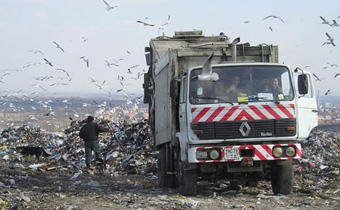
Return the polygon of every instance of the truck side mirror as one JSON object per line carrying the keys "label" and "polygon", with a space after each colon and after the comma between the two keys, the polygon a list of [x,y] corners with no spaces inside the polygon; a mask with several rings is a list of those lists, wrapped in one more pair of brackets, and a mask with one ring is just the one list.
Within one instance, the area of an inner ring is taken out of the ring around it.
{"label": "truck side mirror", "polygon": [[308,79],[307,74],[300,74],[302,75],[298,75],[298,88],[299,94],[303,95],[308,93]]}
{"label": "truck side mirror", "polygon": [[178,101],[179,101],[179,81],[175,80],[177,79],[172,79],[170,82],[170,96],[173,100]]}

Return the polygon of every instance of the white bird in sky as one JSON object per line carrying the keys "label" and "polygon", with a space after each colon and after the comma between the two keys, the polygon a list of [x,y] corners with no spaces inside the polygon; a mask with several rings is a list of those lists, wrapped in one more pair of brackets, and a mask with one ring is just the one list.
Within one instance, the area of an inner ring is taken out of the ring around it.
{"label": "white bird in sky", "polygon": [[119,58],[119,59],[112,58],[116,64],[117,63],[120,61],[125,60],[123,58]]}
{"label": "white bird in sky", "polygon": [[313,75],[316,79],[316,81],[321,81],[321,80],[317,75],[313,73]]}
{"label": "white bird in sky", "polygon": [[166,22],[160,25],[163,26],[168,25],[170,22],[170,15],[168,15],[168,18]]}
{"label": "white bird in sky", "polygon": [[68,72],[64,69],[58,69],[60,68],[56,69],[57,70],[63,71],[68,77],[70,77]]}
{"label": "white bird in sky", "polygon": [[128,72],[126,73],[132,74],[131,69],[134,68],[138,67],[140,65],[136,64],[138,65],[134,65],[128,68]]}
{"label": "white bird in sky", "polygon": [[26,68],[34,65],[41,64],[38,62],[29,62],[25,65],[21,67],[24,68]]}
{"label": "white bird in sky", "polygon": [[327,45],[334,45],[332,46],[336,47],[336,44],[332,41],[327,41],[323,43],[322,46]]}
{"label": "white bird in sky", "polygon": [[45,58],[44,59],[46,63],[47,64],[51,66],[52,67],[53,67],[52,63],[48,60]]}
{"label": "white bird in sky", "polygon": [[334,41],[334,37],[333,39],[327,32],[325,33],[328,38],[327,40],[332,41]]}
{"label": "white bird in sky", "polygon": [[213,52],[208,58],[204,64],[203,63],[202,71],[201,75],[199,75],[197,76],[198,80],[202,80],[217,81],[219,78],[218,74],[216,72],[212,72],[212,64]]}
{"label": "white bird in sky", "polygon": [[108,4],[109,3],[104,0],[103,1],[107,7],[106,10],[109,11],[112,9],[114,9],[115,7],[119,7],[117,6],[111,6]]}
{"label": "white bird in sky", "polygon": [[82,59],[86,64],[87,68],[89,68],[89,59],[86,59],[85,56],[81,56],[80,59]]}
{"label": "white bird in sky", "polygon": [[327,32],[325,33],[328,38],[327,40],[329,41],[324,42],[322,46],[328,44],[332,44],[330,45],[336,46],[334,42],[334,38],[332,38]]}
{"label": "white bird in sky", "polygon": [[118,66],[120,65],[113,63],[111,63],[107,60],[103,60],[108,64],[106,65],[110,68],[111,65]]}
{"label": "white bird in sky", "polygon": [[144,25],[145,26],[156,26],[154,24],[148,23],[143,21],[137,20],[137,23],[140,23]]}
{"label": "white bird in sky", "polygon": [[34,85],[30,85],[32,86],[43,89],[45,91],[47,91],[45,88],[37,84],[32,84]]}
{"label": "white bird in sky", "polygon": [[280,17],[275,15],[271,15],[266,17],[262,20],[265,20],[269,18],[275,18],[280,20],[284,23],[283,19]]}
{"label": "white bird in sky", "polygon": [[124,88],[120,88],[122,89],[118,89],[117,92],[123,91],[127,90]]}
{"label": "white bird in sky", "polygon": [[339,26],[339,22],[338,24],[337,21],[333,19],[333,23],[330,25],[333,26],[338,27]]}
{"label": "white bird in sky", "polygon": [[35,54],[39,53],[43,55],[45,54],[41,51],[39,50],[30,50],[26,52],[33,52]]}
{"label": "white bird in sky", "polygon": [[97,84],[94,84],[100,88],[98,89],[103,89],[103,85],[105,84],[106,80],[104,80],[101,85]]}
{"label": "white bird in sky", "polygon": [[1,80],[6,76],[10,74],[11,73],[6,72],[8,73],[6,73],[1,76],[0,77]]}
{"label": "white bird in sky", "polygon": [[328,22],[330,21],[328,21],[324,18],[321,16],[320,17],[322,21],[322,24],[326,24],[331,26],[332,25]]}
{"label": "white bird in sky", "polygon": [[93,82],[97,82],[98,81],[90,77],[92,83]]}
{"label": "white bird in sky", "polygon": [[53,41],[53,42],[56,46],[58,48],[63,52],[64,52],[64,49],[62,47],[61,48],[59,44]]}

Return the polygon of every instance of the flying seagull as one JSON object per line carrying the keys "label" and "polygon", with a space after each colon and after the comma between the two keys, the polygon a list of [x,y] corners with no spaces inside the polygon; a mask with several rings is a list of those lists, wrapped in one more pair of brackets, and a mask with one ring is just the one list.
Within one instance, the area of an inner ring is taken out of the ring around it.
{"label": "flying seagull", "polygon": [[111,6],[108,4],[109,3],[104,0],[103,1],[107,7],[106,10],[109,11],[112,9],[114,9],[115,7],[119,7],[117,6]]}
{"label": "flying seagull", "polygon": [[328,38],[327,40],[329,41],[324,42],[322,46],[326,44],[330,44],[334,46],[336,46],[334,42],[334,38],[332,38],[327,32],[325,33]]}
{"label": "flying seagull", "polygon": [[113,63],[111,63],[107,60],[103,60],[108,64],[106,65],[110,68],[111,65],[118,66],[120,65]]}
{"label": "flying seagull", "polygon": [[55,69],[58,70],[62,71],[69,77],[70,77],[68,73],[65,69]]}
{"label": "flying seagull", "polygon": [[123,89],[118,89],[117,92],[123,91],[124,90],[125,91],[127,89],[121,88]]}
{"label": "flying seagull", "polygon": [[328,44],[330,44],[334,46],[335,47],[336,46],[334,42],[332,41],[327,41],[329,42],[324,42],[322,45],[322,46]]}
{"label": "flying seagull", "polygon": [[118,63],[120,61],[125,59],[122,58],[118,58],[120,59],[111,58],[115,61],[114,62]]}
{"label": "flying seagull", "polygon": [[317,75],[313,73],[313,75],[316,79],[316,81],[321,81],[321,80]]}
{"label": "flying seagull", "polygon": [[85,37],[81,37],[83,40],[83,42],[86,42],[88,39]]}
{"label": "flying seagull", "polygon": [[333,23],[330,25],[333,26],[338,27],[339,26],[339,22],[338,24],[337,21],[333,19]]}
{"label": "flying seagull", "polygon": [[43,55],[45,54],[41,51],[39,50],[30,50],[26,52],[33,52],[35,54],[39,53]]}
{"label": "flying seagull", "polygon": [[58,48],[63,52],[64,52],[64,49],[62,47],[61,48],[59,44],[53,41],[53,42],[56,46]]}
{"label": "flying seagull", "polygon": [[218,74],[216,72],[212,72],[212,64],[213,52],[208,58],[206,61],[203,65],[202,70],[202,74],[195,77],[193,78],[196,78],[200,80],[217,81],[219,78]]}
{"label": "flying seagull", "polygon": [[7,75],[11,74],[7,72],[8,73],[6,73],[1,76],[0,77],[1,80]]}
{"label": "flying seagull", "polygon": [[137,20],[137,23],[140,23],[144,25],[145,26],[156,26],[153,24],[151,24],[143,21]]}
{"label": "flying seagull", "polygon": [[170,15],[168,15],[168,18],[166,22],[162,24],[161,25],[161,26],[168,25],[170,22]]}
{"label": "flying seagull", "polygon": [[47,64],[51,66],[52,67],[53,67],[52,63],[48,60],[45,58],[44,59],[46,63]]}
{"label": "flying seagull", "polygon": [[322,24],[326,24],[331,26],[329,22],[330,21],[328,21],[324,18],[321,16],[320,17],[322,21]]}
{"label": "flying seagull", "polygon": [[97,84],[94,84],[100,88],[98,89],[103,89],[103,85],[105,84],[106,80],[104,80],[101,85]]}
{"label": "flying seagull", "polygon": [[331,94],[330,89],[328,89],[325,94],[326,95]]}
{"label": "flying seagull", "polygon": [[37,84],[32,84],[34,85],[30,85],[32,86],[43,89],[45,91],[47,91],[45,88]]}
{"label": "flying seagull", "polygon": [[340,75],[340,73],[338,73],[334,75],[334,79],[335,78]]}
{"label": "flying seagull", "polygon": [[90,77],[92,83],[93,82],[97,82],[98,81]]}
{"label": "flying seagull", "polygon": [[135,68],[139,66],[139,64],[135,65],[134,65],[128,68],[128,70],[132,70],[130,69]]}
{"label": "flying seagull", "polygon": [[284,23],[283,19],[280,17],[275,15],[271,15],[266,17],[262,20],[265,20],[269,18],[275,18],[280,20]]}
{"label": "flying seagull", "polygon": [[86,59],[85,56],[81,56],[80,59],[82,59],[86,64],[87,68],[89,68],[89,59]]}
{"label": "flying seagull", "polygon": [[334,37],[333,39],[327,32],[325,33],[328,38],[327,40],[331,41],[332,43],[334,41]]}

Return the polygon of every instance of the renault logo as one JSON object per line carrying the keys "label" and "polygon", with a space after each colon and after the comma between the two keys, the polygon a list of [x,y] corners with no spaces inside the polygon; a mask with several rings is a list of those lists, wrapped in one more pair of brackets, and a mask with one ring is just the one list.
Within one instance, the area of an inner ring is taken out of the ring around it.
{"label": "renault logo", "polygon": [[251,129],[248,123],[247,122],[243,122],[239,128],[239,130],[243,137],[244,135],[244,137],[248,136],[251,130]]}

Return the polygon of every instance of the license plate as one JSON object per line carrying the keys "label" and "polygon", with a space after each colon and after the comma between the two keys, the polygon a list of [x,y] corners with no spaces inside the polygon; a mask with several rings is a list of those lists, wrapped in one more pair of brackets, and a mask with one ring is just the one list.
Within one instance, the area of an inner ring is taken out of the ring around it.
{"label": "license plate", "polygon": [[225,151],[225,159],[229,160],[232,159],[239,159],[240,157],[238,148],[226,148]]}

